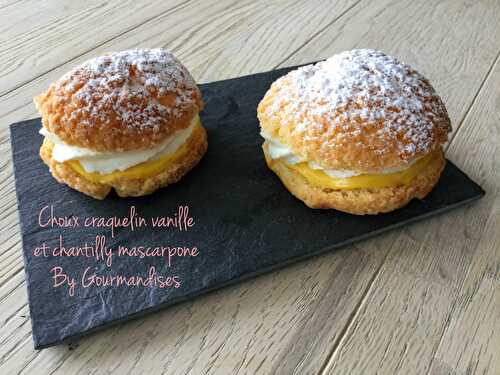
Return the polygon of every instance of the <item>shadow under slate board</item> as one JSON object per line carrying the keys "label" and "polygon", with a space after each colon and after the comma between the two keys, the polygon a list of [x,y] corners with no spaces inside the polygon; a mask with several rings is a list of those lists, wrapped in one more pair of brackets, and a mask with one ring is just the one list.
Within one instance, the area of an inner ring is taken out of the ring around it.
{"label": "shadow under slate board", "polygon": [[[18,202],[34,344],[37,349],[74,340],[83,335],[145,314],[204,293],[277,268],[443,212],[484,196],[484,191],[449,161],[439,184],[426,199],[413,201],[405,207],[390,213],[376,216],[355,216],[333,210],[311,210],[291,195],[265,164],[261,148],[262,141],[256,116],[256,106],[272,82],[293,68],[279,70],[201,85],[206,105],[201,120],[208,131],[209,143],[208,152],[197,167],[178,183],[144,197],[122,199],[113,194],[103,201],[97,201],[56,182],[38,156],[38,150],[43,138],[38,134],[40,119],[29,120],[11,125],[11,136]],[[156,216],[172,216],[184,205],[189,205],[189,214],[195,221],[195,225],[187,231],[154,228],[150,226],[136,230],[118,228],[112,238],[107,228],[41,228],[38,223],[40,210],[52,205],[56,216],[99,217],[127,217],[131,206],[135,206],[138,214],[148,220]],[[120,244],[129,247],[142,245],[198,247],[200,255],[193,257],[173,258],[170,268],[164,258],[113,257],[111,268],[93,258],[34,256],[34,249],[45,242],[49,248],[58,247],[61,235],[67,248],[92,242],[96,236],[106,234],[106,246],[115,250]],[[148,275],[149,267],[154,266],[158,275],[176,275],[181,282],[180,287],[138,286],[76,287],[71,297],[69,285],[53,286],[52,269],[57,266],[76,279],[77,285],[86,268],[90,267],[90,275]]]}

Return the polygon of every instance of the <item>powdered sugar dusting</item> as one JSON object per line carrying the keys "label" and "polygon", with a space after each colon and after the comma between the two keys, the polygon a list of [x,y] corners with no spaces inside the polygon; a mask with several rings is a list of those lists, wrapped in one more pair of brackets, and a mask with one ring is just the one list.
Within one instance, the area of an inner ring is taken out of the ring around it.
{"label": "powdered sugar dusting", "polygon": [[[302,67],[277,80],[273,85],[277,92],[274,102],[267,110],[267,116],[278,118],[282,116],[293,119],[295,124],[294,132],[304,133],[305,140],[323,136],[325,132],[333,135],[334,142],[324,144],[323,147],[337,147],[342,144],[343,138],[348,141],[370,128],[373,134],[364,138],[373,141],[373,149],[380,153],[384,153],[384,140],[397,145],[400,155],[406,155],[427,152],[434,141],[435,126],[449,127],[448,117],[444,104],[426,79],[409,66],[381,52],[369,49],[358,49],[337,54],[325,61],[312,65]],[[447,134],[448,128],[441,131]]]}
{"label": "powdered sugar dusting", "polygon": [[[77,107],[70,115],[72,120],[76,120],[81,124],[92,125],[97,120],[104,124],[112,121],[110,113],[127,126],[136,129],[147,128],[156,130],[170,117],[176,118],[182,115],[183,111],[193,106],[198,90],[194,80],[185,67],[170,53],[162,49],[136,49],[113,53],[98,57],[86,62],[64,75],[56,84],[57,89],[62,91],[65,95],[70,94],[73,101],[77,102]],[[165,98],[169,101],[167,106],[160,102]],[[170,101],[169,94],[175,99]]]}

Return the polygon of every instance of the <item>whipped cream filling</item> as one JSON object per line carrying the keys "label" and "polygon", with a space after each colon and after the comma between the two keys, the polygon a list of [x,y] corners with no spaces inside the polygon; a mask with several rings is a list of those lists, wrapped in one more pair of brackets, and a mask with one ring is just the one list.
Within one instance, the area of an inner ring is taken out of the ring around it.
{"label": "whipped cream filling", "polygon": [[56,135],[50,132],[44,127],[40,129],[39,133],[55,144],[52,153],[53,159],[61,163],[71,160],[78,160],[86,172],[92,173],[97,172],[103,174],[108,174],[117,171],[123,171],[138,164],[151,160],[155,160],[176,152],[188,139],[199,122],[199,116],[195,115],[187,128],[176,131],[173,135],[160,144],[152,148],[144,150],[135,150],[119,152],[101,152],[66,144]]}
{"label": "whipped cream filling", "polygon": [[[307,161],[304,157],[294,154],[291,149],[278,140],[263,132],[261,132],[261,136],[265,139],[267,146],[267,153],[271,159],[282,159],[289,164],[296,164],[306,162],[311,169],[322,171],[333,178],[348,178],[368,173],[366,172],[361,172],[353,170],[340,170],[324,168],[319,164],[313,161]],[[408,168],[416,162],[420,158],[416,158],[408,163],[408,165],[401,167],[386,168],[378,171],[370,172],[376,174],[388,174],[402,171]]]}

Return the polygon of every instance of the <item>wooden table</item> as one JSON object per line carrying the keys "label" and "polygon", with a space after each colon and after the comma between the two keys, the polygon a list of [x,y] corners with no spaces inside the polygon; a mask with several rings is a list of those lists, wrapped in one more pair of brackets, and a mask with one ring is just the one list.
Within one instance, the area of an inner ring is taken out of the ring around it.
{"label": "wooden table", "polygon": [[[151,0],[142,2],[130,0],[84,1],[0,0],[0,145],[1,149],[0,180],[0,374],[126,374],[205,374],[262,374],[500,374],[500,0],[413,0],[263,1]],[[446,103],[454,128],[447,150],[448,157],[486,189],[487,195],[480,201],[447,214],[281,270],[84,338],[75,348],[61,346],[35,352],[32,344],[11,158],[8,124],[37,116],[31,98],[72,67],[105,51],[156,46],[167,48],[179,57],[201,83],[312,61],[354,47],[369,47],[383,50],[416,67],[429,78]]]}

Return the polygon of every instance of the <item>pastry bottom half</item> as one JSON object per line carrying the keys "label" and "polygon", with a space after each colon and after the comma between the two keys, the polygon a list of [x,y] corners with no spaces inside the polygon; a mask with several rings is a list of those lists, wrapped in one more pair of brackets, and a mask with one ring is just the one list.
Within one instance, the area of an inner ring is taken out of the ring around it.
{"label": "pastry bottom half", "polygon": [[208,147],[206,131],[202,126],[198,126],[182,147],[182,152],[174,154],[176,155],[165,168],[158,173],[141,178],[133,178],[119,177],[108,182],[102,183],[90,180],[75,170],[68,162],[62,163],[55,161],[52,157],[52,151],[54,144],[45,138],[40,150],[40,155],[45,164],[48,166],[53,177],[60,183],[66,184],[72,188],[92,197],[98,199],[104,199],[110,192],[113,188],[120,197],[135,196],[141,196],[150,194],[162,187],[169,185],[178,181],[194,167],[201,159]]}
{"label": "pastry bottom half", "polygon": [[277,174],[287,189],[296,197],[304,202],[307,206],[317,209],[334,209],[357,215],[374,214],[388,212],[404,206],[414,198],[423,199],[436,185],[444,168],[446,161],[442,151],[438,152],[420,173],[407,184],[393,187],[356,189],[350,190],[336,190],[313,185],[299,173],[280,160],[271,160],[264,147],[264,153],[268,167]]}

